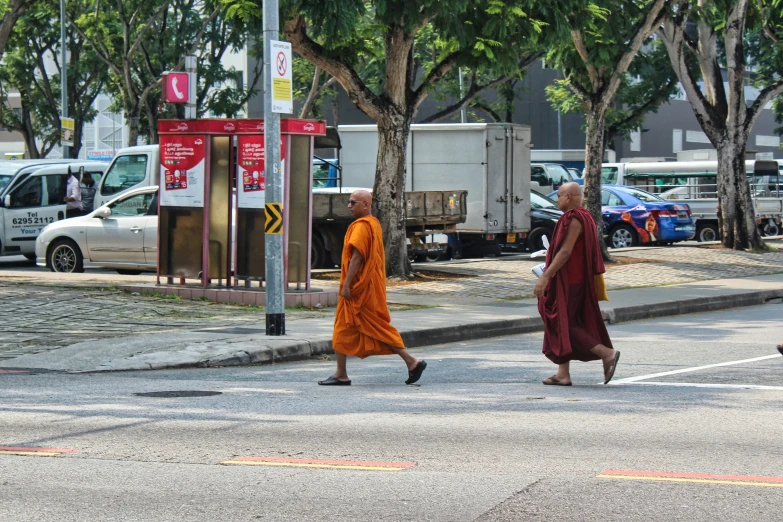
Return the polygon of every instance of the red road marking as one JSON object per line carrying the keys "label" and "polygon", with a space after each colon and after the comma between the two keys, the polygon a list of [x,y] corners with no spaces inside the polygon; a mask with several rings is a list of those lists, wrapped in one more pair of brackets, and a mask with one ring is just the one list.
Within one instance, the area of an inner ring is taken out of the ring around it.
{"label": "red road marking", "polygon": [[38,452],[53,452],[66,453],[75,452],[75,449],[67,449],[47,448],[31,447],[9,446],[0,446],[0,451],[15,451]]}
{"label": "red road marking", "polygon": [[0,374],[4,374],[23,373],[29,373],[29,370],[7,370],[3,369],[5,370],[0,370]]}
{"label": "red road marking", "polygon": [[720,480],[746,481],[776,483],[783,483],[783,477],[746,476],[738,475],[720,475],[692,473],[668,472],[638,471],[624,470],[606,470],[600,473],[603,475],[627,476],[650,477],[680,478],[697,479]]}
{"label": "red road marking", "polygon": [[295,464],[319,464],[330,465],[353,466],[365,466],[398,468],[401,467],[411,467],[415,466],[415,462],[383,462],[363,461],[341,460],[304,459],[267,457],[261,457],[247,456],[245,457],[238,457],[233,460],[240,461],[275,462]]}

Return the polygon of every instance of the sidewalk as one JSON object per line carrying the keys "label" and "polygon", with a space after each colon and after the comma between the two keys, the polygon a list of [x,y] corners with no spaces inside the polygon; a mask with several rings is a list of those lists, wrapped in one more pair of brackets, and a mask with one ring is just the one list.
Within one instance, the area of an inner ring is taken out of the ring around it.
{"label": "sidewalk", "polygon": [[[263,315],[259,314],[257,327],[251,328],[233,325],[152,332],[95,341],[88,341],[1,361],[0,366],[7,368],[33,368],[60,371],[83,372],[265,364],[306,359],[331,353],[332,314],[320,314],[316,317],[302,317],[288,323],[286,337],[267,337],[263,328]],[[389,302],[418,301],[419,308],[392,312],[392,321],[402,334],[407,346],[414,347],[506,335],[543,331],[535,299],[506,300],[488,299],[480,296],[457,299],[427,299],[430,304],[437,303],[438,307],[425,307],[419,292],[412,294],[403,287],[389,292]],[[783,273],[742,278],[699,281],[679,285],[609,290],[610,302],[600,303],[605,319],[611,323],[763,304],[771,300],[783,298]]]}

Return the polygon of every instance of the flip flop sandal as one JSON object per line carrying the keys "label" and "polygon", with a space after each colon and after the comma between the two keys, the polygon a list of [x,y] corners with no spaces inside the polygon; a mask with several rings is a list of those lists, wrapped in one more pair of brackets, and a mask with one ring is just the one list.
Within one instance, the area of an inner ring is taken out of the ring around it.
{"label": "flip flop sandal", "polygon": [[606,367],[604,371],[605,377],[604,385],[608,384],[612,379],[616,369],[616,367],[619,361],[620,355],[620,351],[616,351],[616,355],[610,368],[607,372]]}
{"label": "flip flop sandal", "polygon": [[351,386],[351,380],[344,381],[338,379],[331,375],[328,379],[322,381],[318,381],[318,385],[329,386]]}
{"label": "flip flop sandal", "polygon": [[542,382],[544,385],[567,386],[572,386],[572,382],[563,382],[557,379],[555,374],[549,378],[543,380]]}
{"label": "flip flop sandal", "polygon": [[421,377],[424,370],[426,369],[427,365],[426,361],[420,360],[414,369],[409,371],[409,378],[404,383],[408,385],[416,383]]}

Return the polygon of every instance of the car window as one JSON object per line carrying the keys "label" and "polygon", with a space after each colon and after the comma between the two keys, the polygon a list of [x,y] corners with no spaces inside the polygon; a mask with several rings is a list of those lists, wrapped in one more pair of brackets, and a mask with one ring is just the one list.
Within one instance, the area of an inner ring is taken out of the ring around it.
{"label": "car window", "polygon": [[617,195],[610,191],[603,189],[602,192],[602,206],[612,206],[610,207],[619,206],[624,206],[625,204]]}
{"label": "car window", "polygon": [[558,185],[573,181],[573,180],[569,172],[563,166],[559,165],[547,165],[547,170],[554,183]]}
{"label": "car window", "polygon": [[546,208],[551,208],[556,207],[556,203],[550,199],[536,192],[531,191],[530,201],[531,207],[535,209]]}
{"label": "car window", "polygon": [[65,204],[64,199],[67,193],[67,177],[62,174],[52,174],[44,176],[46,179],[46,184],[47,200],[43,203],[48,206],[61,205]]}
{"label": "car window", "polygon": [[22,184],[18,186],[11,196],[11,208],[19,208],[38,207],[42,205],[43,185],[43,179],[39,176],[29,178]]}
{"label": "car window", "polygon": [[136,217],[148,214],[152,201],[155,195],[154,193],[145,193],[136,195],[122,199],[108,206],[112,212],[112,217]]}
{"label": "car window", "polygon": [[105,175],[106,179],[101,189],[101,195],[109,195],[117,193],[139,184],[145,179],[146,175],[148,158],[146,154],[139,155],[129,155],[119,157],[112,165],[110,169]]}
{"label": "car window", "polygon": [[645,191],[632,189],[630,190],[625,190],[625,192],[638,199],[643,202],[655,202],[664,201],[663,199],[657,196]]}
{"label": "car window", "polygon": [[154,193],[153,197],[149,205],[149,207],[147,215],[152,216],[157,216],[158,214],[158,194]]}
{"label": "car window", "polygon": [[13,178],[13,176],[11,175],[0,175],[0,193],[7,186]]}
{"label": "car window", "polygon": [[550,182],[546,173],[545,169],[541,166],[537,166],[533,165],[531,168],[531,181],[536,182],[542,186],[550,185]]}
{"label": "car window", "polygon": [[617,183],[618,175],[618,167],[602,167],[602,183],[607,184],[613,184]]}

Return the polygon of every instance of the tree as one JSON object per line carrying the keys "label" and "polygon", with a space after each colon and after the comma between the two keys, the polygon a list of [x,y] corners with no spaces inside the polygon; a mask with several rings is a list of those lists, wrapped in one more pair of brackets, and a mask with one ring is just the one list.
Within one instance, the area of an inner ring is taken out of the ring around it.
{"label": "tree", "polygon": [[7,43],[12,34],[15,24],[28,8],[35,4],[38,0],[2,0],[0,3],[0,15],[2,15],[2,20],[0,20],[0,58],[2,58]]}
{"label": "tree", "polygon": [[[615,95],[614,101],[607,110],[605,119],[604,150],[608,147],[619,137],[628,137],[631,132],[640,129],[646,115],[657,110],[679,92],[677,76],[672,69],[666,50],[660,41],[655,40],[642,47],[625,74]],[[547,87],[547,95],[553,106],[563,113],[576,112],[584,112],[585,106],[580,99],[568,85],[568,81],[557,81],[554,85]]]}
{"label": "tree", "polygon": [[[38,2],[21,17],[11,38],[11,49],[4,59],[4,67],[0,72],[3,104],[0,108],[0,125],[19,132],[23,135],[28,153],[33,158],[44,157],[60,142],[61,66],[58,60],[54,61],[55,71],[47,70],[46,63],[50,56],[59,54],[60,41],[59,18],[59,5],[55,2]],[[75,120],[74,146],[70,148],[71,157],[78,157],[82,140],[84,124],[93,121],[98,112],[92,106],[107,78],[105,69],[84,40],[77,35],[71,35],[67,43],[69,57],[67,85],[68,114]],[[5,106],[8,88],[19,92],[22,107],[19,113],[10,110]],[[83,2],[71,2],[68,6],[68,17],[77,17],[86,6]]]}
{"label": "tree", "polygon": [[[553,48],[547,56],[547,63],[560,70],[564,76],[564,82],[575,95],[585,115],[587,125],[585,155],[584,187],[586,207],[595,220],[599,237],[603,239],[601,203],[601,165],[603,160],[606,135],[606,117],[623,82],[628,81],[627,74],[635,57],[643,45],[663,21],[669,0],[597,0],[592,4],[585,4],[582,9],[572,11],[560,22],[568,27],[570,32],[570,42]],[[602,249],[605,259],[611,259],[602,240]]]}
{"label": "tree", "polygon": [[[222,11],[222,6],[195,0],[108,0],[104,2],[97,2],[93,10],[70,22],[75,31],[89,42],[99,58],[106,64],[111,74],[110,89],[120,97],[128,128],[128,145],[137,145],[140,126],[140,116],[145,112],[147,117],[146,130],[153,143],[157,139],[156,119],[158,103],[147,103],[153,91],[160,88],[162,72],[166,70],[182,70],[185,54],[196,54],[199,49],[204,50],[203,37],[208,28]],[[151,116],[155,122],[148,121]]]}
{"label": "tree", "polygon": [[[658,31],[665,44],[673,67],[703,130],[718,153],[718,180],[719,220],[722,244],[733,249],[767,250],[755,222],[755,214],[745,167],[745,155],[748,136],[762,109],[771,101],[783,93],[783,43],[780,38],[783,3],[779,0],[759,0],[752,6],[748,0],[723,1],[700,0],[696,2],[681,2],[673,17]],[[747,104],[745,88],[749,83],[760,89],[755,99]],[[759,37],[756,56],[750,53],[749,37]]]}
{"label": "tree", "polygon": [[[374,213],[382,224],[387,263],[387,275],[406,277],[410,269],[406,254],[404,190],[405,184],[405,156],[410,126],[420,106],[434,87],[452,68],[462,65],[477,69],[484,64],[491,64],[498,70],[509,69],[516,64],[521,46],[505,42],[524,42],[537,40],[542,26],[529,18],[519,5],[498,0],[424,0],[415,3],[403,0],[290,0],[281,9],[284,38],[290,41],[295,52],[336,79],[356,106],[376,122],[378,127],[378,151],[374,185]],[[417,55],[421,50],[416,41],[430,32],[435,35],[437,56],[431,67],[425,68]],[[358,73],[357,61],[360,56],[369,56],[380,74],[363,77]],[[241,16],[248,9],[250,2],[240,2],[229,11]],[[377,54],[372,52],[374,42],[381,44]],[[365,38],[367,31],[381,38]],[[370,82],[376,78],[381,80],[376,87]]]}

